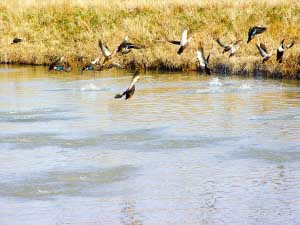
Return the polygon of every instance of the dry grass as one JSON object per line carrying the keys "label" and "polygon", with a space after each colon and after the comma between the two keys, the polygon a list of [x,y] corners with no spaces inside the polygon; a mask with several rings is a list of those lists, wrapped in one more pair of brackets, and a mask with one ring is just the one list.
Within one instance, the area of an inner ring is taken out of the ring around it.
{"label": "dry grass", "polygon": [[[281,0],[268,1],[264,0],[239,1],[231,0],[215,0],[211,1],[187,0],[131,0],[127,1],[121,0],[86,1],[80,0],[67,1],[11,0],[5,0],[0,3],[0,61],[7,63],[47,64],[51,55],[64,55],[75,65],[77,56],[86,56],[89,60],[100,54],[97,43],[99,38],[104,39],[111,49],[115,48],[126,34],[132,41],[147,45],[145,50],[138,50],[123,56],[117,56],[115,60],[130,66],[138,66],[147,69],[192,70],[196,68],[195,52],[200,41],[206,52],[211,52],[211,64],[213,69],[218,72],[239,73],[247,74],[261,72],[272,76],[299,77],[300,69],[300,48],[298,40],[300,33],[300,2],[296,0],[285,1]],[[295,40],[297,44],[284,56],[286,60],[282,65],[278,65],[274,57],[264,65],[260,64],[260,57],[254,43],[260,41],[265,43],[269,47],[275,49],[283,37],[289,40]],[[237,39],[244,39],[236,57],[230,59],[224,58],[218,45],[214,40],[217,36],[228,42]],[[188,49],[180,56],[176,55],[177,47],[165,42],[166,38],[172,38],[179,39],[183,28],[187,28],[193,37],[193,41]],[[268,31],[254,40],[249,44],[245,44],[249,27],[254,25],[263,25],[268,27]],[[14,36],[19,36],[25,38],[25,42],[17,45],[9,45]]]}

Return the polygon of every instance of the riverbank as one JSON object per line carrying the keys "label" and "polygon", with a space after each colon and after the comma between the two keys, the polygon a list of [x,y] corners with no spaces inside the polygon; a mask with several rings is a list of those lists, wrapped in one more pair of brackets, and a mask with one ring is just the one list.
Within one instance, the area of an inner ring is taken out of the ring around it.
{"label": "riverbank", "polygon": [[[139,1],[131,0],[125,4],[122,0],[96,2],[90,1],[54,1],[46,3],[31,0],[23,2],[17,0],[0,2],[0,28],[1,32],[0,45],[0,63],[7,63],[41,65],[49,64],[49,58],[54,55],[64,55],[73,66],[81,67],[79,59],[83,58],[88,61],[100,55],[98,44],[99,39],[104,39],[110,48],[114,49],[127,34],[132,42],[146,45],[145,49],[134,51],[126,55],[116,56],[114,60],[129,68],[138,67],[148,70],[159,70],[182,71],[196,70],[197,66],[196,57],[196,51],[200,41],[206,53],[211,52],[210,64],[214,72],[230,74],[241,74],[250,75],[265,74],[270,77],[300,78],[300,47],[298,39],[300,32],[300,3],[295,0],[286,2],[281,0],[267,1],[236,1],[230,0],[210,2],[186,1],[147,1]],[[283,65],[278,64],[274,55],[265,65],[261,65],[261,59],[254,42],[262,42],[275,50],[283,38],[288,42],[295,39],[296,45],[285,53]],[[194,40],[181,56],[176,55],[177,46],[167,43],[166,39],[179,39],[183,28],[187,28],[190,34]],[[222,54],[222,50],[215,41],[218,36],[227,43],[242,38],[243,42],[235,57],[229,58]],[[255,25],[263,25],[268,28],[267,32],[257,37],[250,43],[246,44],[247,34],[249,27]],[[10,44],[13,37],[24,37],[24,42],[14,45]]]}

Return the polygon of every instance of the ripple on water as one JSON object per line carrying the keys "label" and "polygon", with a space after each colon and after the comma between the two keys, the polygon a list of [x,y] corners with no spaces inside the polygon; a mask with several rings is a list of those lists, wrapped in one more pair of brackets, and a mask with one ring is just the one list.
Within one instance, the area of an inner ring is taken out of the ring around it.
{"label": "ripple on water", "polygon": [[71,120],[76,120],[82,118],[78,116],[71,116],[70,114],[71,110],[65,110],[49,108],[48,108],[43,109],[24,110],[20,111],[1,111],[0,114],[0,122],[7,123],[5,122],[14,123],[25,123],[42,122],[46,122],[66,120],[66,121]]}
{"label": "ripple on water", "polygon": [[128,165],[123,165],[123,166],[95,171],[82,171],[84,172],[77,171],[71,172],[59,171],[55,171],[43,174],[37,177],[31,177],[23,180],[15,181],[12,183],[4,183],[7,181],[0,181],[0,195],[3,196],[22,197],[27,198],[44,197],[48,197],[60,195],[74,196],[79,195],[84,193],[85,196],[94,195],[98,195],[105,191],[105,185],[121,181],[129,178],[131,173],[135,171],[135,167]]}

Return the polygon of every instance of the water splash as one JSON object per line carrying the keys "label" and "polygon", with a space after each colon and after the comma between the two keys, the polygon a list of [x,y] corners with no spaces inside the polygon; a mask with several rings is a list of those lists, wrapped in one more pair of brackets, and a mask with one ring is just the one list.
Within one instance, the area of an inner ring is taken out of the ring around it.
{"label": "water splash", "polygon": [[217,77],[212,79],[209,81],[209,86],[223,86],[223,83],[219,81],[219,78]]}
{"label": "water splash", "polygon": [[246,83],[242,84],[239,88],[241,90],[251,90],[252,88],[250,84]]}
{"label": "water splash", "polygon": [[101,89],[99,88],[95,85],[96,84],[90,83],[88,84],[87,84],[80,88],[81,91],[98,91]]}

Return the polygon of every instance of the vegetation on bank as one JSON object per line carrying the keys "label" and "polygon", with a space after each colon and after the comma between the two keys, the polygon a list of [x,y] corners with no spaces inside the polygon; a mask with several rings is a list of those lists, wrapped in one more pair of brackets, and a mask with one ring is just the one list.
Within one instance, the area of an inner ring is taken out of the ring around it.
{"label": "vegetation on bank", "polygon": [[[0,63],[15,63],[39,65],[49,63],[49,58],[54,55],[64,55],[73,66],[80,66],[79,59],[83,57],[88,61],[102,55],[98,46],[98,40],[103,39],[112,51],[128,34],[130,41],[146,45],[145,49],[133,51],[129,54],[116,56],[115,61],[130,67],[139,67],[149,70],[195,70],[197,66],[196,53],[199,43],[203,46],[206,53],[211,52],[210,63],[214,72],[238,74],[255,74],[262,73],[272,76],[290,78],[300,78],[300,46],[299,42],[300,28],[300,2],[296,0],[285,1],[281,0],[252,0],[248,1],[244,0],[237,1],[233,0],[214,1],[178,0],[153,1],[139,0],[86,1],[80,0],[66,1],[10,0],[0,1]],[[296,45],[284,54],[284,64],[277,64],[275,55],[265,64],[261,64],[261,58],[254,42],[264,42],[268,48],[276,49],[283,38],[288,42],[295,39]],[[177,46],[167,43],[165,39],[180,39],[183,28],[187,28],[193,38],[192,42],[182,55],[177,55]],[[243,40],[236,56],[229,58],[222,54],[222,50],[214,40],[218,37],[226,43],[239,39]],[[258,36],[248,44],[246,44],[248,28],[254,25],[262,25],[267,27],[267,32]],[[26,40],[18,44],[10,44],[14,37],[22,37]]]}

